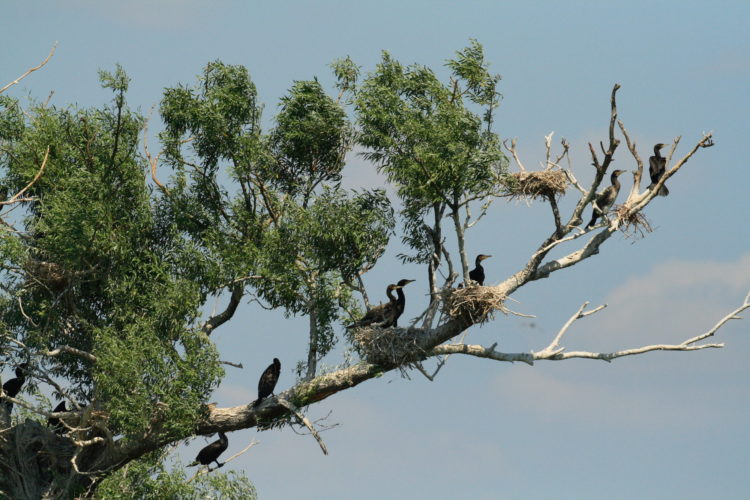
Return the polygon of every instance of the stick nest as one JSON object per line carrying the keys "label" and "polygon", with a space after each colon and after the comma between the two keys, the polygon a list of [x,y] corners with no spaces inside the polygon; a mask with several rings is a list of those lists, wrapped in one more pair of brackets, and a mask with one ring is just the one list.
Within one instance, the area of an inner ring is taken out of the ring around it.
{"label": "stick nest", "polygon": [[26,262],[25,269],[30,282],[40,284],[56,292],[60,292],[66,289],[70,283],[70,277],[61,266],[57,263],[34,259],[30,259]]}
{"label": "stick nest", "polygon": [[509,312],[504,303],[506,296],[498,291],[495,287],[481,286],[477,284],[470,284],[464,288],[452,289],[447,289],[443,291],[442,310],[443,314],[452,318],[467,317],[474,323],[483,323],[494,318],[494,311],[501,311],[504,315]]}
{"label": "stick nest", "polygon": [[517,172],[510,174],[512,181],[508,182],[507,187],[510,198],[521,198],[525,197],[533,199],[540,198],[549,198],[564,194],[569,183],[567,176],[562,170],[544,170],[542,171],[527,171]]}
{"label": "stick nest", "polygon": [[623,205],[618,205],[615,210],[616,213],[619,220],[619,230],[623,232],[626,237],[634,237],[638,239],[645,237],[646,233],[653,232],[653,228],[647,218],[641,212],[631,212],[627,206]]}
{"label": "stick nest", "polygon": [[409,365],[423,358],[426,353],[417,341],[418,330],[397,328],[382,328],[375,326],[367,326],[356,329],[353,334],[354,344],[358,352],[363,359],[371,363],[382,365],[394,365],[398,366]]}

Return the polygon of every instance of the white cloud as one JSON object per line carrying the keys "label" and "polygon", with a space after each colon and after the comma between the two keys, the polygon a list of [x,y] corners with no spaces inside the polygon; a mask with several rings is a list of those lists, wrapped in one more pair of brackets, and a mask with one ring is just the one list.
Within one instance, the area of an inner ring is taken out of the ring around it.
{"label": "white cloud", "polygon": [[[708,341],[728,343],[724,349],[674,353],[656,352],[615,360],[611,364],[589,360],[571,360],[560,362],[538,362],[535,367],[515,366],[495,378],[492,387],[502,401],[546,425],[577,424],[631,428],[647,431],[680,428],[690,430],[704,428],[719,416],[724,421],[741,418],[736,402],[750,393],[743,383],[750,371],[744,361],[750,341],[746,324],[736,321],[727,325]],[[700,261],[675,261],[661,264],[646,275],[634,277],[606,297],[607,309],[575,323],[561,343],[567,349],[601,352],[661,343],[677,343],[704,332],[741,303],[750,288],[750,253],[730,262]],[[750,320],[749,310],[742,314]]]}

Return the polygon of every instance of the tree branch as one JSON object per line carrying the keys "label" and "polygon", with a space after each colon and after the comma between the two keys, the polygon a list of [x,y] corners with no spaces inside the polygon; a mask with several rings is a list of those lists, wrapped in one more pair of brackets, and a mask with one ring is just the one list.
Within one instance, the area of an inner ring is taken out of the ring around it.
{"label": "tree branch", "polygon": [[244,293],[244,287],[239,284],[234,284],[232,290],[230,301],[227,307],[223,312],[208,319],[201,325],[201,329],[206,335],[210,335],[212,331],[231,319],[235,313],[240,303]]}
{"label": "tree branch", "polygon": [[277,397],[277,401],[291,412],[298,420],[301,424],[308,428],[308,429],[318,443],[324,455],[328,455],[328,449],[317,431],[307,418],[293,405],[287,400],[281,397]]}
{"label": "tree branch", "polygon": [[57,42],[55,42],[46,58],[38,65],[29,69],[22,75],[15,80],[11,82],[6,85],[0,90],[0,95],[5,91],[12,86],[17,84],[23,79],[31,73],[43,67],[50,60],[53,55],[55,51],[57,46]]}
{"label": "tree branch", "polygon": [[30,201],[31,199],[27,198],[21,199],[20,197],[31,187],[38,181],[42,174],[44,170],[48,160],[50,149],[49,145],[46,150],[45,155],[40,168],[33,179],[22,189],[8,200],[6,201],[0,201],[0,206],[13,204],[22,201]]}

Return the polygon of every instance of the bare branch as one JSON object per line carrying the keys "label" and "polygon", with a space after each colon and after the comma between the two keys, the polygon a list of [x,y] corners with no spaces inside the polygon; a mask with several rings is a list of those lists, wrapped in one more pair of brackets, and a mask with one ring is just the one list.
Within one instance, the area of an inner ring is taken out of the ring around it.
{"label": "bare branch", "polygon": [[583,312],[589,303],[585,301],[584,303],[573,316],[572,315],[559,331],[557,335],[549,345],[544,349],[535,354],[535,356],[540,356],[540,360],[545,356],[557,354],[565,349],[559,348],[559,344],[562,338],[570,327],[576,320],[597,312],[605,308],[606,304],[601,305],[591,311]]}
{"label": "bare branch", "polygon": [[15,80],[11,82],[6,85],[0,90],[0,95],[5,91],[12,86],[17,84],[23,79],[31,73],[43,67],[50,60],[53,55],[55,51],[57,46],[57,42],[55,42],[46,58],[38,65],[29,69],[22,75]]}
{"label": "bare branch", "polygon": [[277,402],[294,414],[300,423],[306,426],[318,443],[324,455],[328,455],[328,449],[317,431],[307,418],[292,404],[289,401],[282,397],[277,397]]}
{"label": "bare branch", "polygon": [[629,200],[638,194],[640,188],[640,184],[643,172],[643,163],[637,151],[635,142],[631,141],[630,137],[621,120],[618,120],[618,125],[626,140],[627,146],[637,163],[637,169],[634,175],[634,181],[629,195],[627,199]]}
{"label": "bare branch", "polygon": [[62,354],[71,354],[79,357],[93,363],[97,362],[99,360],[93,355],[85,351],[74,348],[70,346],[65,345],[53,350],[46,350],[42,352],[42,355],[52,357],[58,356]]}
{"label": "bare branch", "polygon": [[545,151],[546,149],[545,158],[545,164],[544,168],[546,169],[550,168],[551,164],[551,144],[552,138],[554,134],[554,131],[551,131],[548,135],[544,137],[545,141]]}
{"label": "bare branch", "polygon": [[529,353],[503,353],[495,350],[497,342],[488,348],[479,345],[453,344],[436,346],[431,353],[433,355],[456,354],[466,354],[478,357],[491,359],[499,361],[513,362],[520,361],[533,366],[533,354]]}
{"label": "bare branch", "polygon": [[750,291],[744,299],[743,304],[720,320],[713,328],[702,334],[691,339],[686,340],[683,344],[686,345],[693,344],[712,336],[725,324],[731,320],[736,319],[742,319],[737,315],[750,307]]}
{"label": "bare branch", "polygon": [[519,157],[516,150],[517,138],[512,138],[511,141],[511,146],[508,148],[507,141],[503,141],[503,144],[506,148],[512,155],[515,161],[519,168],[522,172],[526,170]]}
{"label": "bare branch", "polygon": [[22,189],[8,200],[6,201],[0,201],[0,206],[13,204],[22,201],[31,201],[31,198],[27,198],[21,199],[21,195],[24,193],[39,180],[44,170],[48,160],[50,149],[49,145],[46,150],[45,155],[39,170],[33,179]]}
{"label": "bare branch", "polygon": [[201,329],[206,335],[210,335],[213,330],[230,320],[235,313],[240,303],[244,293],[244,289],[241,285],[235,284],[233,288],[229,303],[223,312],[208,319],[201,325]]}

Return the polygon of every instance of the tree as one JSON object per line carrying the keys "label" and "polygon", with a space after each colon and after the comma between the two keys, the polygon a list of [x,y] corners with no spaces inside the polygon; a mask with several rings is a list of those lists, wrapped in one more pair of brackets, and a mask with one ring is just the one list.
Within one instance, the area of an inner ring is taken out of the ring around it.
{"label": "tree", "polygon": [[[612,92],[607,146],[599,153],[589,145],[596,176],[586,189],[560,161],[569,154],[566,142],[554,161],[548,137],[546,170],[511,174],[493,126],[499,77],[489,73],[481,46],[475,41],[446,63],[451,75],[446,86],[430,68],[403,66],[385,53],[379,67],[359,81],[359,69],[349,58],[333,63],[340,95],[331,99],[317,80],[295,82],[282,102],[273,128],[264,133],[256,89],[244,67],[209,62],[196,85],[167,88],[159,110],[164,123],[159,154],[139,152],[139,138],[148,120],[128,108],[125,98],[129,80],[121,68],[99,74],[103,86],[114,91],[113,104],[94,109],[58,108],[34,101],[23,110],[19,101],[2,96],[0,112],[0,185],[13,195],[2,202],[2,293],[0,299],[2,362],[13,367],[26,361],[28,382],[17,397],[2,396],[23,413],[0,412],[6,431],[0,438],[0,491],[18,498],[91,496],[155,491],[186,496],[212,494],[243,498],[255,494],[245,479],[215,474],[186,485],[182,473],[166,467],[170,446],[194,436],[254,427],[308,426],[325,452],[325,445],[303,413],[305,407],[389,371],[417,369],[433,378],[451,353],[506,361],[562,360],[577,357],[606,360],[658,350],[688,351],[722,346],[704,341],[750,305],[750,296],[711,330],[676,345],[652,345],[611,353],[565,352],[560,343],[574,321],[602,309],[580,307],[546,348],[534,353],[507,353],[454,341],[464,330],[491,319],[517,289],[596,255],[615,231],[644,232],[650,228],[642,212],[660,189],[699,149],[713,145],[707,133],[680,159],[672,160],[680,138],[671,145],[666,172],[652,190],[640,191],[643,163],[622,122],[617,120],[616,84]],[[224,374],[210,334],[229,321],[246,297],[309,319],[307,359],[299,362],[299,379],[291,388],[258,404],[221,409],[206,403]],[[431,299],[427,310],[407,328],[362,327],[343,333],[341,326],[360,314],[356,294],[369,306],[361,277],[379,261],[395,228],[394,210],[383,190],[348,192],[339,185],[347,153],[358,143],[399,192],[404,241],[413,253],[402,258],[426,265]],[[466,232],[499,196],[524,196],[550,204],[555,224],[523,267],[496,286],[452,288],[456,273],[443,236],[442,218],[450,215],[463,275],[467,279]],[[582,228],[582,212],[590,205],[619,145],[617,125],[637,166],[626,200],[591,229]],[[323,374],[317,364],[338,340],[355,348],[360,358]],[[68,403],[69,411],[50,413],[51,404],[28,399],[45,385]],[[201,308],[211,295],[229,294],[228,308],[212,317],[201,317]],[[564,222],[556,201],[571,187],[577,191],[575,207]],[[61,436],[43,424],[49,416],[62,419],[66,432]],[[421,363],[437,358],[437,370],[430,376]],[[573,248],[563,257],[547,258],[557,247]],[[159,168],[173,171],[166,184],[159,180]],[[513,140],[508,150],[523,171]],[[356,126],[349,123],[346,105],[356,118]],[[436,281],[440,271],[448,277],[441,286]]]}

